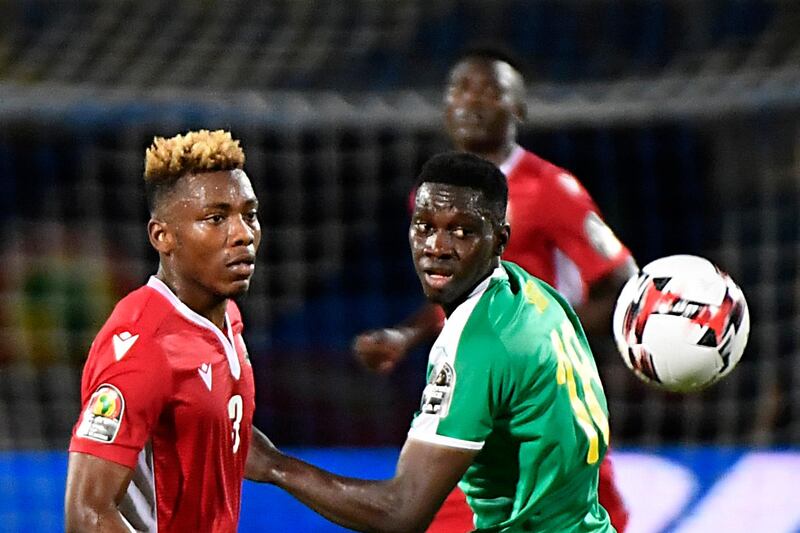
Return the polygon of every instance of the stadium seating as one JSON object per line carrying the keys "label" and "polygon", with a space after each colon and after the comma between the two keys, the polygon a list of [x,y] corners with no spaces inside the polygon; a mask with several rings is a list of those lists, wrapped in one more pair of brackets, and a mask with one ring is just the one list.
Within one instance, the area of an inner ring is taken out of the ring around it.
{"label": "stadium seating", "polygon": [[28,0],[4,5],[4,31],[0,39],[0,80],[29,84],[46,83],[108,87],[234,89],[291,89],[384,90],[397,88],[438,86],[459,49],[477,39],[500,40],[516,50],[537,80],[563,82],[596,81],[674,73],[709,74],[796,65],[800,48],[797,9],[792,2],[766,0],[621,2],[576,0],[502,1],[403,0],[395,3],[366,0],[334,1],[250,0],[151,2],[82,0],[77,2]]}

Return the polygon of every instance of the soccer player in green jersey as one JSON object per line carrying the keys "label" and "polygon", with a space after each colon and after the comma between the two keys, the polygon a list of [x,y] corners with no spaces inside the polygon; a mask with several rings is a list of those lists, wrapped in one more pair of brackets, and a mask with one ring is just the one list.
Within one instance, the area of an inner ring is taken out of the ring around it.
{"label": "soccer player in green jersey", "polygon": [[505,219],[507,188],[504,175],[491,163],[467,153],[445,153],[428,160],[418,180],[409,238],[413,261],[427,299],[444,307],[448,320],[430,352],[427,384],[392,479],[380,481],[352,479],[329,473],[279,452],[266,437],[256,432],[248,459],[248,478],[278,485],[329,519],[351,529],[370,531],[423,531],[458,481],[473,511],[476,531],[529,532],[614,532],[607,514],[597,500],[598,470],[608,445],[609,433],[605,397],[584,332],[575,313],[556,291],[514,264],[499,260],[511,232]]}

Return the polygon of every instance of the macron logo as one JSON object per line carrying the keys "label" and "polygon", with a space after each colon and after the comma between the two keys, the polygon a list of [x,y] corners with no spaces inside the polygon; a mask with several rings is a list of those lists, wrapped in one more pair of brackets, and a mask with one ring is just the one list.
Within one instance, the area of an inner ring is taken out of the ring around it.
{"label": "macron logo", "polygon": [[139,335],[132,335],[129,331],[125,331],[113,336],[113,345],[116,361],[120,361],[135,343],[139,337]]}
{"label": "macron logo", "polygon": [[204,363],[198,368],[198,372],[201,378],[207,387],[210,392],[212,388],[212,378],[211,365],[208,363]]}

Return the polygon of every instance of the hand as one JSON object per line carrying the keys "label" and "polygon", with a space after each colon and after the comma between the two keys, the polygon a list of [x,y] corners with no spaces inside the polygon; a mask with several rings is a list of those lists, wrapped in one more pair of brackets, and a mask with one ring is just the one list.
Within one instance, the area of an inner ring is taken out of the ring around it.
{"label": "hand", "polygon": [[383,374],[391,372],[399,362],[405,358],[409,349],[409,335],[405,329],[393,328],[385,328],[366,332],[357,336],[353,344],[353,350],[356,356],[364,366],[373,371]]}

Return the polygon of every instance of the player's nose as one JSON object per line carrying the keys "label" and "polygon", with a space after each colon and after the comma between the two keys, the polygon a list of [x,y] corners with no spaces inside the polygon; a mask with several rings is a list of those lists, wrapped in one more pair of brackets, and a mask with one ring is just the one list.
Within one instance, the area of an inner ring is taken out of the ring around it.
{"label": "player's nose", "polygon": [[249,246],[253,244],[255,240],[257,230],[253,227],[241,216],[239,215],[233,217],[233,221],[230,227],[230,234],[233,244],[237,246]]}
{"label": "player's nose", "polygon": [[432,232],[425,240],[425,253],[430,256],[439,257],[452,255],[452,239],[448,231],[444,230],[437,230]]}

